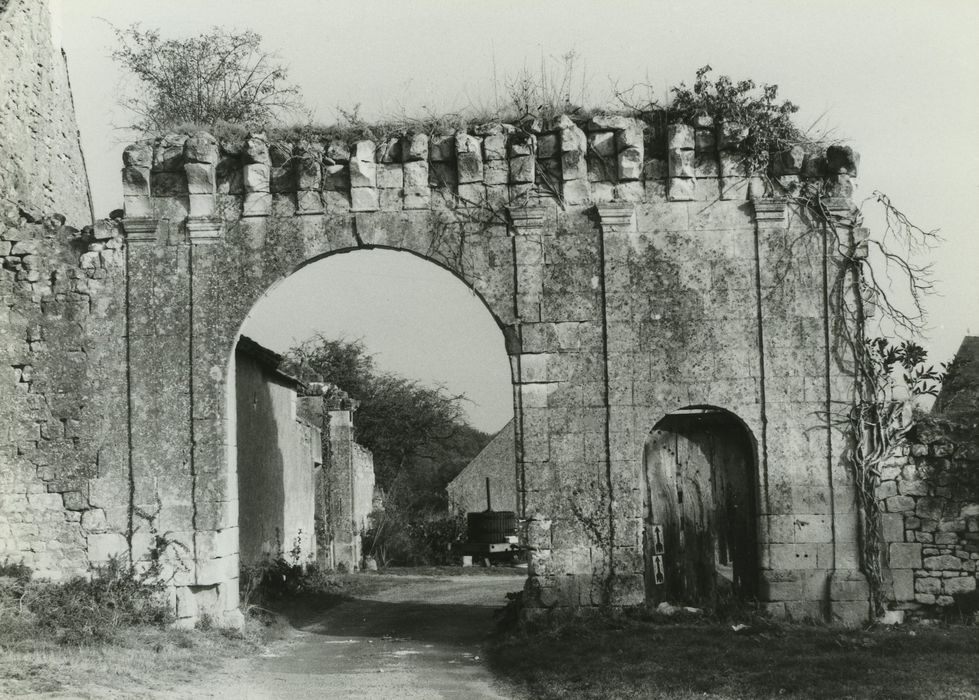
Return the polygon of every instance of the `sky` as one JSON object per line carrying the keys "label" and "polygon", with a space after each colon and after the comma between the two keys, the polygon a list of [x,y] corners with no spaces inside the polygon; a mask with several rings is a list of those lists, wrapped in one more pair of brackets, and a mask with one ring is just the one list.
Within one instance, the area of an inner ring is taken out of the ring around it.
{"label": "sky", "polygon": [[[123,78],[109,56],[114,41],[110,24],[121,27],[137,22],[174,36],[195,35],[215,25],[258,31],[290,68],[290,79],[300,86],[317,122],[334,123],[338,109],[359,106],[362,117],[377,118],[398,113],[442,112],[495,103],[505,91],[503,76],[557,66],[557,58],[573,49],[584,72],[585,97],[601,104],[615,84],[649,83],[661,92],[680,81],[693,82],[695,70],[708,63],[719,73],[779,85],[780,95],[801,106],[797,122],[832,127],[862,155],[857,198],[882,190],[923,229],[940,229],[944,243],[915,261],[932,264],[939,294],[926,301],[931,325],[924,343],[934,361],[950,359],[965,333],[979,334],[979,236],[975,230],[979,215],[979,4],[973,0],[821,0],[807,3],[778,0],[642,0],[497,0],[491,3],[436,0],[284,0],[273,4],[263,0],[62,0],[63,46],[67,52],[77,112],[98,217],[120,206],[119,166],[128,134],[112,126],[126,123],[126,115],[114,105]],[[511,395],[502,342],[485,343],[481,324],[490,316],[466,312],[473,296],[450,274],[401,254],[384,260],[338,256],[313,264],[275,289],[275,294],[318,293],[322,303],[301,319],[284,319],[282,302],[268,296],[279,339],[313,330],[365,340],[383,367],[467,393],[482,408],[469,411],[476,425],[491,431],[510,419]],[[431,308],[461,310],[450,322],[431,322]],[[880,232],[883,219],[868,204],[865,224]],[[455,340],[469,337],[470,346],[460,349]]]}

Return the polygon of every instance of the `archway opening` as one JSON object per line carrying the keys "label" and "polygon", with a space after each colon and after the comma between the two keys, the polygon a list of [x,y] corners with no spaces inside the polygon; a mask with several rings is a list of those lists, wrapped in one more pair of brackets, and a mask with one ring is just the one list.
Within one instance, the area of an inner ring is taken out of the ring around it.
{"label": "archway opening", "polygon": [[645,444],[643,466],[645,501],[645,552],[647,601],[681,601],[695,604],[712,603],[723,597],[750,598],[755,595],[758,567],[755,442],[745,424],[732,413],[716,407],[700,406],[681,409],[666,416],[655,425]]}
{"label": "archway opening", "polygon": [[[502,330],[484,301],[453,273],[430,261],[407,252],[388,249],[358,249],[308,262],[258,300],[243,324],[232,361],[235,380],[229,383],[229,414],[237,417],[231,433],[238,439],[232,453],[238,489],[239,554],[245,569],[277,558],[304,565],[313,561],[326,568],[352,570],[368,565],[446,564],[448,545],[461,534],[444,529],[458,510],[484,510],[483,471],[492,475],[494,508],[516,500],[517,477],[514,453],[512,380]],[[481,465],[468,481],[479,481],[479,504],[450,503],[447,488],[489,443],[501,439],[511,447],[493,462]],[[291,351],[305,343],[307,350],[328,347],[333,353],[319,353],[359,366],[336,369],[310,363]],[[424,411],[448,409],[438,426],[425,419]],[[431,432],[425,440],[416,440],[412,430]],[[398,455],[398,441],[415,446]],[[426,562],[426,552],[443,554]],[[385,396],[397,400],[381,407]],[[384,435],[386,423],[395,433]]]}

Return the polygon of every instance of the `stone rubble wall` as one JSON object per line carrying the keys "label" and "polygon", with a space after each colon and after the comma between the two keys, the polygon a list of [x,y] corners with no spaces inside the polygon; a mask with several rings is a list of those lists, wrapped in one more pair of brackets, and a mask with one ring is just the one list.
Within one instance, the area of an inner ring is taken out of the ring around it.
{"label": "stone rubble wall", "polygon": [[0,169],[0,202],[13,204],[37,219],[52,212],[60,212],[74,225],[81,227],[92,223],[88,183],[75,118],[65,59],[59,47],[52,45],[50,12],[47,0],[12,0],[0,9]]}
{"label": "stone rubble wall", "polygon": [[90,564],[104,564],[112,554],[127,555],[131,513],[129,503],[125,345],[125,261],[121,231],[115,222],[104,221],[81,232],[65,224],[62,216],[51,216],[39,222],[25,221],[9,203],[0,216],[0,429],[0,561],[23,562],[42,577],[59,578],[88,571]]}
{"label": "stone rubble wall", "polygon": [[887,548],[887,574],[888,592],[894,607],[915,616],[935,616],[964,604],[963,595],[975,598],[979,574],[979,502],[969,500],[951,487],[946,479],[936,477],[936,468],[946,467],[953,461],[964,469],[979,470],[979,456],[973,447],[962,445],[933,433],[906,447],[883,466],[877,495],[883,511],[883,533]]}

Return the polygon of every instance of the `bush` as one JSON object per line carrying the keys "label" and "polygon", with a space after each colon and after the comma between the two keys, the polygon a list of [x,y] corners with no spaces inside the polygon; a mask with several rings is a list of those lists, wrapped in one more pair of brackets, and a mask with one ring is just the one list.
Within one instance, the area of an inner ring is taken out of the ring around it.
{"label": "bush", "polygon": [[[108,565],[97,570],[91,578],[75,577],[64,582],[32,581],[28,570],[22,567],[0,585],[0,643],[10,644],[29,638],[50,639],[65,645],[79,645],[111,642],[122,629],[139,625],[165,625],[173,620],[164,582],[138,571],[113,559]],[[10,572],[10,566],[5,564],[1,571]]]}
{"label": "bush", "polygon": [[365,552],[374,556],[382,565],[391,564],[414,566],[421,565],[439,565],[451,563],[450,546],[464,540],[466,533],[466,517],[460,513],[429,512],[412,513],[400,508],[389,508],[382,513],[372,514],[370,521],[375,524],[364,534],[363,547]]}

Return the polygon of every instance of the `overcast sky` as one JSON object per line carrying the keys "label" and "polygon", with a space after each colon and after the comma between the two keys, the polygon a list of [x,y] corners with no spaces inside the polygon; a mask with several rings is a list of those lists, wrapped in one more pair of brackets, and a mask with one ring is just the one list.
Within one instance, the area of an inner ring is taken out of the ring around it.
{"label": "overcast sky", "polygon": [[[495,102],[493,78],[531,69],[573,49],[584,65],[592,98],[603,99],[612,79],[624,86],[641,80],[663,87],[692,79],[697,68],[708,63],[719,73],[780,85],[780,94],[802,106],[798,121],[805,125],[822,116],[862,154],[859,195],[883,190],[920,226],[940,229],[946,243],[931,255],[942,296],[930,300],[931,330],[927,344],[935,361],[950,358],[967,330],[979,335],[979,234],[979,52],[976,45],[979,4],[973,0],[821,0],[805,3],[781,0],[731,1],[540,1],[448,2],[444,0],[287,0],[271,3],[266,0],[63,0],[64,38],[98,217],[120,206],[119,166],[125,136],[110,127],[126,120],[113,103],[121,76],[108,58],[113,34],[102,18],[120,27],[139,21],[168,35],[194,35],[215,24],[260,31],[268,49],[279,52],[319,121],[335,122],[337,106],[360,105],[363,116],[378,117],[398,111],[447,110]],[[486,313],[470,312],[472,297],[453,276],[404,254],[372,259],[363,254],[335,257],[305,268],[303,278],[280,285],[274,293],[295,297],[287,285],[300,282],[305,294],[332,280],[335,287],[319,290],[321,303],[300,320],[283,316],[284,306],[272,298],[278,338],[305,334],[309,323],[330,334],[364,338],[386,366],[428,381],[442,379],[454,390],[467,392],[480,406],[470,411],[477,426],[493,430],[509,418],[511,398],[502,340],[485,342]],[[413,315],[433,308],[459,310],[452,320]],[[879,230],[881,221],[870,211],[866,223]],[[455,341],[472,336],[468,350]],[[460,383],[447,375],[478,378]]]}

